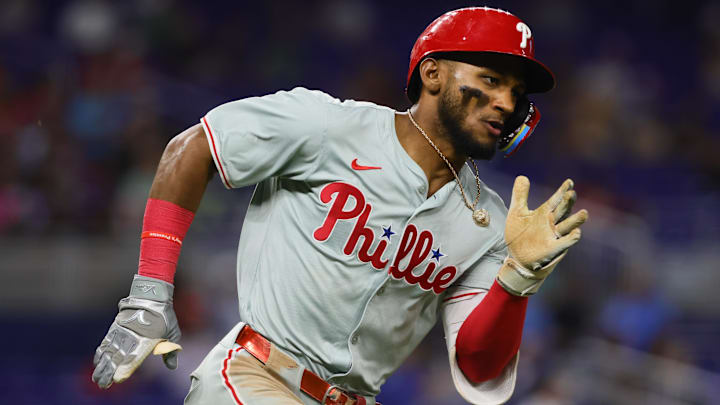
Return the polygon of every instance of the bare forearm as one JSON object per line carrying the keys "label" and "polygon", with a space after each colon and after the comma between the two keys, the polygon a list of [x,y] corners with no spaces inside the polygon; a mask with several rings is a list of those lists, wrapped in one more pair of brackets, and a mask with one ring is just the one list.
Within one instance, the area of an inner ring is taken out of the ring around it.
{"label": "bare forearm", "polygon": [[167,146],[160,161],[150,192],[150,198],[171,202],[191,211],[196,212],[208,183],[215,170],[208,144],[201,125],[197,124],[174,137]]}

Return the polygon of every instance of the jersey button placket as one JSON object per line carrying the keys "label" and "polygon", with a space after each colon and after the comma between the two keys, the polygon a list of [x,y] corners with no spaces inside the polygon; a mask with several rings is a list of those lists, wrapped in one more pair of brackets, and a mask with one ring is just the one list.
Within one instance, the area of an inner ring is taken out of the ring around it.
{"label": "jersey button placket", "polygon": [[385,291],[386,287],[384,284],[377,292],[376,295],[379,296],[383,295]]}
{"label": "jersey button placket", "polygon": [[357,331],[352,337],[351,340],[351,342],[353,345],[358,343],[359,337]]}

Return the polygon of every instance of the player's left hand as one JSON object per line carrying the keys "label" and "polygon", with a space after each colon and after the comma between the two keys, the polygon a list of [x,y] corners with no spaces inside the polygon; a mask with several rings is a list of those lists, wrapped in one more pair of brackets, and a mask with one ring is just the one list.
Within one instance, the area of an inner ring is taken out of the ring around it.
{"label": "player's left hand", "polygon": [[113,382],[119,383],[129,378],[151,352],[157,355],[162,355],[165,365],[170,369],[177,369],[177,354],[182,348],[176,343],[181,335],[176,316],[172,306],[173,285],[160,280],[136,275],[132,284],[130,295],[119,302],[119,312],[96,351],[94,358],[95,369],[91,378],[101,388],[109,388]]}
{"label": "player's left hand", "polygon": [[530,183],[526,176],[518,176],[515,182],[505,228],[505,240],[508,247],[509,255],[498,274],[498,280],[505,289],[513,294],[523,296],[535,293],[546,278],[566,253],[567,249],[579,241],[581,235],[580,226],[588,219],[588,212],[584,209],[571,216],[569,214],[576,199],[573,182],[568,178],[548,200],[535,210],[530,210],[527,205]]}

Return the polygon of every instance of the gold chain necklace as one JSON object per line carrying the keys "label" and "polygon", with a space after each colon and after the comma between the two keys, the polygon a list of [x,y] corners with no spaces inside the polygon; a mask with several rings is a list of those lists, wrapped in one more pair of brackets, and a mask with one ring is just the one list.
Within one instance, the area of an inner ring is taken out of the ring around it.
{"label": "gold chain necklace", "polygon": [[[475,178],[477,186],[477,194],[472,205],[471,205],[465,193],[461,182],[456,172],[448,160],[428,136],[424,130],[417,124],[409,110],[407,112],[411,122],[435,150],[447,165],[451,171],[459,188],[465,204],[472,212],[472,217],[477,225],[485,227],[489,225],[489,214],[487,210],[482,208],[478,209],[475,209],[480,197],[481,187],[479,177],[479,171],[473,159],[468,158],[472,163],[475,170],[473,174]],[[472,172],[472,169],[466,161],[466,163]]]}

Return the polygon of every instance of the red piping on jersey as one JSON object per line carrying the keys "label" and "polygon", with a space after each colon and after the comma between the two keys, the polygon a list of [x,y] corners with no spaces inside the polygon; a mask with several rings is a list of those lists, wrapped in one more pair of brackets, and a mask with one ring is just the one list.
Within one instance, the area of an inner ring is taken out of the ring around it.
{"label": "red piping on jersey", "polygon": [[459,295],[452,297],[447,298],[442,301],[444,302],[451,300],[468,296],[473,296],[478,294],[478,292],[471,292],[473,293],[468,293]]}
{"label": "red piping on jersey", "polygon": [[234,388],[231,384],[227,375],[228,361],[231,360],[233,353],[233,349],[229,349],[227,358],[223,361],[223,367],[221,371],[226,386],[232,394],[233,398],[238,405],[243,405],[238,397],[236,392]]}
{"label": "red piping on jersey", "polygon": [[220,168],[220,172],[224,183],[228,188],[232,188],[226,176],[225,172],[218,154],[216,148],[213,135],[210,127],[204,116],[202,119],[204,125],[207,129],[212,144],[213,152],[214,156],[218,166]]}

